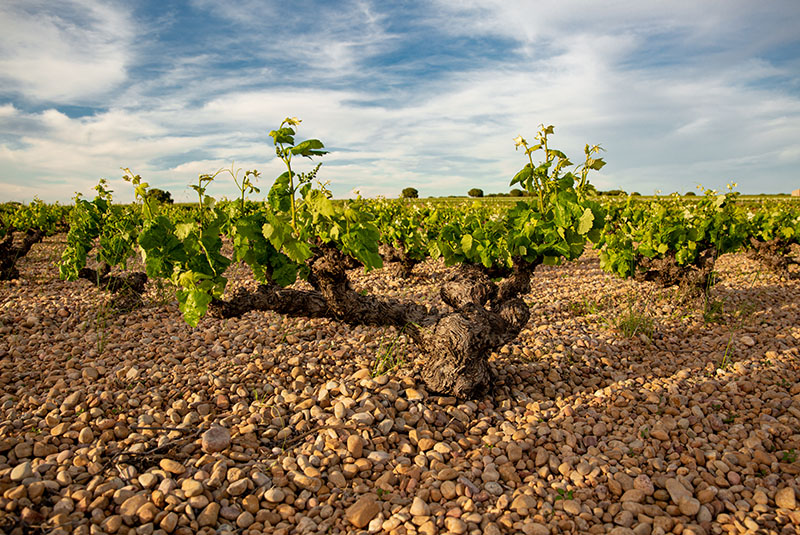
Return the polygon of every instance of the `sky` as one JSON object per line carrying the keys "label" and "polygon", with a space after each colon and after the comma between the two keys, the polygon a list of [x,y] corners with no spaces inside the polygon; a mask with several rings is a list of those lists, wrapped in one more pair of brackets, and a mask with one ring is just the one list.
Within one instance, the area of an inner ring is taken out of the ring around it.
{"label": "sky", "polygon": [[[577,164],[586,143],[603,145],[607,166],[590,179],[601,190],[619,188],[644,194],[696,191],[697,185],[722,190],[733,180],[742,193],[784,193],[800,187],[800,5],[797,0],[549,1],[297,1],[293,2],[194,0],[183,1],[7,0],[0,2],[0,201],[40,199],[68,203],[77,191],[90,197],[100,177],[108,180],[120,203],[133,200],[133,187],[120,179],[126,166],[153,186],[170,191],[176,201],[192,201],[197,175],[226,167],[260,170],[261,200],[282,168],[268,134],[286,117],[302,118],[297,139],[318,138],[329,151],[317,176],[340,198],[355,195],[397,197],[405,186],[417,188],[421,197],[465,194],[472,187],[488,193],[510,191],[509,180],[527,161],[513,144],[518,134],[532,141],[540,124],[556,126],[549,146],[563,150]],[[237,196],[232,179],[220,177],[208,190],[217,198]],[[294,162],[295,171],[309,171],[316,162]]]}

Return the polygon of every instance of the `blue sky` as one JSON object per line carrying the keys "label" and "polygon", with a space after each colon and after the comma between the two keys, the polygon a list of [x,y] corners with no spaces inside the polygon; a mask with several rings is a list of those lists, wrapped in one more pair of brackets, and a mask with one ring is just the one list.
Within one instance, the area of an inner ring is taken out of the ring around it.
{"label": "blue sky", "polygon": [[[370,2],[172,1],[6,0],[0,4],[0,200],[69,200],[77,190],[88,196],[100,177],[109,179],[120,202],[132,199],[132,188],[120,179],[120,167],[128,167],[178,200],[192,200],[188,186],[200,174],[231,166],[261,170],[262,197],[281,170],[267,133],[289,115],[303,119],[298,136],[320,138],[330,150],[319,174],[337,196],[398,196],[402,187],[415,186],[422,196],[461,194],[476,186],[488,192],[508,191],[510,178],[525,162],[512,141],[519,134],[532,139],[540,123],[556,125],[552,145],[579,161],[584,143],[602,143],[608,164],[592,181],[601,189],[619,188],[644,193],[694,190],[698,184],[719,189],[734,180],[741,192],[789,192],[800,184],[800,2],[734,0],[649,2],[635,1],[548,1]],[[209,191],[218,197],[235,195],[231,180],[219,180]]]}

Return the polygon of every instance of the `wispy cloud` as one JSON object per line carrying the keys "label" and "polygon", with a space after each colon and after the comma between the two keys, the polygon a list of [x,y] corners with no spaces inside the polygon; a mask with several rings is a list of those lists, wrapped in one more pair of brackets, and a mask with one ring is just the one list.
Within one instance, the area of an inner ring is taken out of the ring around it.
{"label": "wispy cloud", "polygon": [[113,5],[85,0],[69,2],[54,2],[33,0],[3,2],[0,6],[0,17],[3,35],[0,39],[0,81],[4,98],[12,97],[30,102],[80,105],[105,96],[126,80],[126,69],[130,61],[133,28],[123,4]]}
{"label": "wispy cloud", "polygon": [[[0,6],[0,18],[11,29],[0,36],[0,198],[66,200],[75,190],[88,193],[99,177],[119,177],[119,166],[129,166],[179,199],[190,199],[186,185],[200,173],[235,164],[263,171],[263,191],[279,169],[266,133],[289,114],[304,118],[299,137],[320,137],[331,149],[320,174],[339,196],[358,188],[365,194],[396,195],[409,184],[425,195],[462,194],[472,187],[507,192],[509,178],[524,163],[511,142],[518,133],[531,136],[539,123],[556,124],[555,144],[577,159],[585,142],[604,144],[609,164],[595,180],[601,188],[619,187],[644,193],[693,189],[696,182],[718,187],[735,178],[743,191],[787,191],[796,187],[800,123],[800,44],[794,32],[800,25],[800,10],[792,0],[759,5],[743,1],[720,3],[672,2],[668,4],[633,2],[540,2],[518,5],[496,2],[401,4],[367,2],[287,4],[276,2],[224,3],[198,0],[159,10],[81,0],[64,4],[13,2]],[[130,187],[116,179],[112,182],[123,200],[130,199]],[[215,185],[217,195],[233,195],[232,185]]]}

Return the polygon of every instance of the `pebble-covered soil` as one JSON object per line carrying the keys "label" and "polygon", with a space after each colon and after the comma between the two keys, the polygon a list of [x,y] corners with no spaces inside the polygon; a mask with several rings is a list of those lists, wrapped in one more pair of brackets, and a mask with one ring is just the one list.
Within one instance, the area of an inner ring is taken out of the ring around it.
{"label": "pebble-covered soil", "polygon": [[[593,252],[567,266],[538,269],[530,296],[532,319],[518,339],[490,358],[498,379],[493,394],[479,400],[459,400],[430,394],[418,379],[418,363],[426,358],[398,332],[257,312],[232,320],[204,319],[196,330],[185,325],[168,290],[151,284],[142,309],[123,315],[107,308],[108,298],[84,281],[61,282],[53,265],[65,243],[63,235],[36,245],[21,265],[21,279],[0,286],[0,533],[142,534],[249,533],[533,534],[586,533],[638,534],[800,533],[800,281],[773,276],[741,255],[720,258],[712,306],[704,319],[701,304],[683,302],[675,290],[615,279],[601,271]],[[416,268],[412,280],[400,280],[388,269],[352,275],[358,289],[441,305],[436,291],[448,268],[431,261]],[[252,284],[238,266],[229,273],[235,284]]]}

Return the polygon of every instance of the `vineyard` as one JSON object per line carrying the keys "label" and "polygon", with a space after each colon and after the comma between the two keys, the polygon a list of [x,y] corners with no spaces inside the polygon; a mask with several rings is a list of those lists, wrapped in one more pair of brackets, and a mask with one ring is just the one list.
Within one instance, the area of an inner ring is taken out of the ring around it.
{"label": "vineyard", "polygon": [[[259,171],[226,169],[198,177],[192,207],[159,203],[145,179],[125,168],[136,202],[118,205],[104,180],[91,200],[78,196],[70,206],[36,203],[0,206],[0,333],[0,530],[9,533],[408,533],[532,534],[585,533],[652,534],[797,533],[800,434],[800,285],[800,203],[785,201],[744,202],[736,192],[707,191],[693,202],[679,197],[600,199],[588,187],[592,172],[605,166],[600,147],[587,145],[579,165],[553,146],[553,127],[542,127],[531,144],[520,136],[514,142],[524,165],[509,183],[526,193],[508,204],[474,200],[449,203],[379,199],[334,200],[318,176],[326,150],[321,140],[297,140],[300,120],[288,118],[269,136],[285,169],[258,202]],[[241,194],[234,200],[213,198],[216,183],[233,181]]]}

